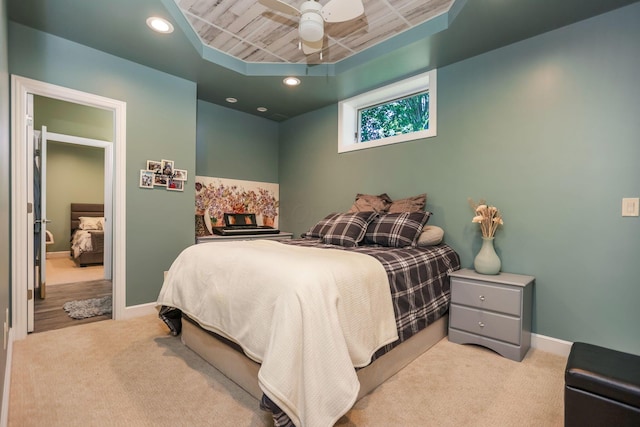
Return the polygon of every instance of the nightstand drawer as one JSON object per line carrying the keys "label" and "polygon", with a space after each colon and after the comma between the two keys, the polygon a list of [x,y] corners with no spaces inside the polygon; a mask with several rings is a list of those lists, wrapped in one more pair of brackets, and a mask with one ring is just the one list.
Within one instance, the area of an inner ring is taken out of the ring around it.
{"label": "nightstand drawer", "polygon": [[521,316],[521,290],[511,287],[503,287],[496,285],[481,284],[481,282],[472,281],[458,278],[452,278],[451,283],[451,303],[475,307],[486,310],[496,311],[516,316]]}
{"label": "nightstand drawer", "polygon": [[451,328],[457,329],[479,335],[511,343],[516,345],[520,345],[521,327],[520,319],[495,313],[491,313],[475,309],[452,304],[450,310],[450,316],[449,320]]}

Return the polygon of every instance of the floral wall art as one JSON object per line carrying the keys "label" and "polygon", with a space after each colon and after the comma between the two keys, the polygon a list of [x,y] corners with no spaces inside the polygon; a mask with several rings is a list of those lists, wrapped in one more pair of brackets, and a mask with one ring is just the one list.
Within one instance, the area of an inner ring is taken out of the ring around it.
{"label": "floral wall art", "polygon": [[196,236],[205,236],[213,234],[212,227],[223,226],[224,213],[255,213],[259,224],[278,228],[279,200],[279,184],[199,176],[196,176],[195,183],[196,194],[195,199],[195,228]]}

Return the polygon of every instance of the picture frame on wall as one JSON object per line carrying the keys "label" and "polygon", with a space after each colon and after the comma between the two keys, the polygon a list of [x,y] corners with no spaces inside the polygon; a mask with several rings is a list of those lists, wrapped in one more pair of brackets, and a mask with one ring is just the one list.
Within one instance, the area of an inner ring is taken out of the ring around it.
{"label": "picture frame on wall", "polygon": [[162,174],[158,174],[154,173],[154,186],[161,186],[166,187],[167,185],[168,177]]}
{"label": "picture frame on wall", "polygon": [[169,179],[167,182],[167,190],[170,191],[184,191],[184,185],[185,181],[181,180],[173,179]]}
{"label": "picture frame on wall", "polygon": [[147,160],[146,165],[146,169],[155,173],[157,171],[161,171],[162,169],[162,163],[161,161],[151,160]]}
{"label": "picture frame on wall", "polygon": [[178,169],[174,169],[174,175],[173,179],[183,181],[187,181],[187,170]]}
{"label": "picture frame on wall", "polygon": [[153,189],[154,187],[155,175],[154,171],[148,170],[140,170],[140,176],[139,187],[142,188],[148,188]]}
{"label": "picture frame on wall", "polygon": [[174,171],[174,161],[172,160],[168,160],[162,159],[161,162],[161,168],[162,166],[161,173],[164,175],[169,176],[169,177],[173,175]]}

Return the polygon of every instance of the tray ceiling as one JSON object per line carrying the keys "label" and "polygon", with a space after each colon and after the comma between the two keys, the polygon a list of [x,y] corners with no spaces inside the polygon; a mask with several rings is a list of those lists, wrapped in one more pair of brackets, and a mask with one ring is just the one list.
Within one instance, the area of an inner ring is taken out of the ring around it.
{"label": "tray ceiling", "polygon": [[[353,20],[340,23],[325,23],[325,35],[322,56],[318,53],[306,55],[299,49],[298,18],[272,11],[255,0],[174,0],[181,11],[201,40],[205,45],[247,62],[286,63],[305,63],[310,64],[338,62],[390,38],[417,26],[449,10],[454,0],[363,0],[364,14]],[[303,0],[283,0],[298,9]],[[317,0],[319,4],[326,5],[330,0]]]}

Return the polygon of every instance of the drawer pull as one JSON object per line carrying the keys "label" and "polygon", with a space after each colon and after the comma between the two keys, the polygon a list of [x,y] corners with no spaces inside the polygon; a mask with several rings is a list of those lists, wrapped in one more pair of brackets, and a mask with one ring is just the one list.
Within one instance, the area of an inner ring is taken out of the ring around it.
{"label": "drawer pull", "polygon": [[485,301],[485,297],[484,295],[480,295],[479,298],[481,301]]}
{"label": "drawer pull", "polygon": [[482,328],[486,325],[484,323],[480,321],[479,323],[478,321],[479,326]]}

